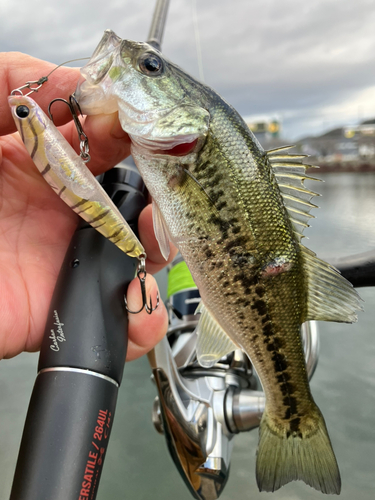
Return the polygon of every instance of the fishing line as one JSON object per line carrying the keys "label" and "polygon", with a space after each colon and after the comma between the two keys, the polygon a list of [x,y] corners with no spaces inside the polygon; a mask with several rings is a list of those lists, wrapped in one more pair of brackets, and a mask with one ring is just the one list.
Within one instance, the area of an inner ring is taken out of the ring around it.
{"label": "fishing line", "polygon": [[197,8],[196,0],[192,0],[193,21],[195,37],[197,57],[199,73],[199,77],[202,82],[204,83],[205,81],[203,69],[203,64],[201,48],[199,29],[198,21]]}
{"label": "fishing line", "polygon": [[78,58],[70,60],[67,61],[60,64],[53,69],[49,74],[41,78],[47,78],[56,70],[62,66],[63,66],[72,62],[78,62],[76,61],[87,60],[91,58],[89,57],[81,57],[83,58]]}

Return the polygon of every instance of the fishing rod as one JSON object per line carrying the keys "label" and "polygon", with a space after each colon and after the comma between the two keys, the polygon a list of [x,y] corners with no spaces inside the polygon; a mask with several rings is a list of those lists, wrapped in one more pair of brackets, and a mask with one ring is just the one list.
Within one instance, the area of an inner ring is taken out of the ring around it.
{"label": "fishing rod", "polygon": [[152,23],[149,31],[147,44],[148,43],[153,46],[158,50],[161,50],[161,45],[165,27],[166,21],[169,5],[169,0],[157,0],[152,20]]}
{"label": "fishing rod", "polygon": [[[72,238],[59,274],[50,306],[39,358],[38,371],[27,414],[10,497],[11,500],[95,500],[112,427],[119,387],[122,380],[127,348],[127,310],[124,299],[128,285],[136,273],[137,260],[128,256],[86,222],[81,221]],[[102,185],[133,231],[137,231],[138,216],[147,203],[147,191],[140,175],[136,169],[128,165],[123,165],[108,172],[102,176]],[[153,43],[160,43],[167,12],[166,2],[158,0],[151,29]]]}

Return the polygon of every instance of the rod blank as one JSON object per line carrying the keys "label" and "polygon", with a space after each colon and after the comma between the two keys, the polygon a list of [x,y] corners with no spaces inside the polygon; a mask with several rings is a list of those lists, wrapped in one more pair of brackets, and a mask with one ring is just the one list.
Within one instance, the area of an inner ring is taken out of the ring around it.
{"label": "rod blank", "polygon": [[169,4],[169,0],[157,0],[148,37],[148,43],[156,48],[156,49],[161,50],[161,44],[165,26]]}

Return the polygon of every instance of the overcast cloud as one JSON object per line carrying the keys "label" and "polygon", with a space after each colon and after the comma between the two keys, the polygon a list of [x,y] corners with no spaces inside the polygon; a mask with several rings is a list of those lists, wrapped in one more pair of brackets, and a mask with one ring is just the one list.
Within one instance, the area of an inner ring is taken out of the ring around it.
{"label": "overcast cloud", "polygon": [[[213,87],[245,117],[253,116],[282,119],[285,139],[292,139],[375,116],[375,1],[313,0],[196,0],[205,82]],[[120,37],[144,41],[147,36],[156,0],[51,0],[47,1],[1,0],[0,13],[0,50],[5,51],[21,51],[57,63],[73,58],[91,55],[106,28],[112,28]],[[192,8],[195,0],[171,0],[162,52],[171,60],[195,76],[199,77]]]}

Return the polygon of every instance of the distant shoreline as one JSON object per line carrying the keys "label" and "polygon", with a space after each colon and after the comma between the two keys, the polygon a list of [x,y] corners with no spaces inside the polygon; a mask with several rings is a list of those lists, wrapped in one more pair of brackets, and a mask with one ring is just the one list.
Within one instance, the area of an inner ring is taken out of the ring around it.
{"label": "distant shoreline", "polygon": [[[354,173],[373,172],[375,173],[375,163],[369,163],[361,162],[363,163],[349,162],[342,163],[340,162],[332,163],[328,163],[310,162],[315,164],[319,166],[318,173],[346,173],[350,172]],[[310,173],[316,169],[307,169]]]}

